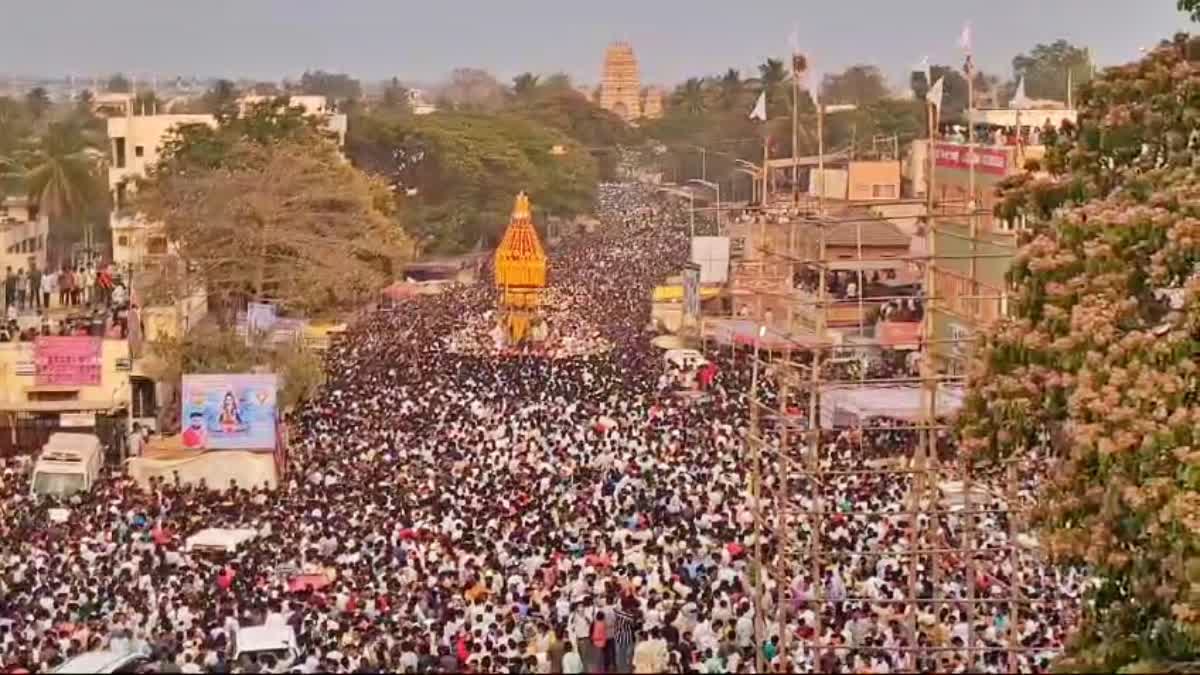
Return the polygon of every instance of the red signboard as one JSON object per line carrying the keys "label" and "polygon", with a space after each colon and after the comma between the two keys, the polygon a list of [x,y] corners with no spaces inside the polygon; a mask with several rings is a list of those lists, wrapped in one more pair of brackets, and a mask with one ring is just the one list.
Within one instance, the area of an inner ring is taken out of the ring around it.
{"label": "red signboard", "polygon": [[35,346],[36,384],[56,386],[94,386],[101,384],[102,364],[102,339],[98,337],[76,336],[48,336],[36,338]]}
{"label": "red signboard", "polygon": [[993,148],[975,146],[973,150],[966,145],[952,144],[936,144],[936,165],[944,168],[968,170],[973,163],[977,172],[1001,176],[1008,174],[1009,154],[1007,149]]}
{"label": "red signboard", "polygon": [[897,349],[919,349],[921,338],[921,322],[895,322],[881,321],[877,326],[876,333],[878,341],[882,347]]}

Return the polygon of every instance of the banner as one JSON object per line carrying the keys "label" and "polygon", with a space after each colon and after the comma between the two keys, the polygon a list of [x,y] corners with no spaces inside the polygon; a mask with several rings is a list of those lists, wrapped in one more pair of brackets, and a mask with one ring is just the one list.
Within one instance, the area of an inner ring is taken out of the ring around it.
{"label": "banner", "polygon": [[66,386],[95,386],[101,383],[103,361],[102,354],[102,338],[87,336],[45,336],[36,338],[34,352],[37,385]]}
{"label": "banner", "polygon": [[277,376],[273,374],[221,374],[217,375],[184,375],[182,379],[182,401],[181,412],[182,444],[188,449],[232,449],[274,451],[276,443],[276,410]]}
{"label": "banner", "polygon": [[275,305],[271,303],[249,302],[247,306],[246,317],[247,326],[251,332],[267,332],[272,329],[277,319],[277,313]]}
{"label": "banner", "polygon": [[700,287],[701,267],[697,264],[688,264],[683,271],[682,277],[683,293],[683,323],[693,325],[698,321],[700,314]]}
{"label": "banner", "polygon": [[948,144],[939,143],[935,146],[937,166],[951,169],[968,170],[973,163],[977,172],[1001,176],[1007,175],[1008,169],[1008,150],[975,146],[973,153],[966,145]]}

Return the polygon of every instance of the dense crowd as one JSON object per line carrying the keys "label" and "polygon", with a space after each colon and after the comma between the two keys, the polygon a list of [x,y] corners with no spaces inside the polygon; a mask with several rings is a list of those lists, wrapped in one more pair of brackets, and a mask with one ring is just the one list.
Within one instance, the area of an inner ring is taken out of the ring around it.
{"label": "dense crowd", "polygon": [[[329,380],[318,397],[293,417],[290,473],[277,491],[244,484],[219,494],[162,482],[145,491],[116,473],[69,502],[69,521],[58,526],[47,517],[54,500],[31,498],[11,465],[5,469],[0,497],[0,657],[6,667],[45,670],[91,648],[149,648],[156,670],[184,672],[261,672],[279,663],[230,659],[230,643],[240,626],[288,624],[295,628],[301,654],[295,672],[750,672],[761,657],[772,670],[882,673],[917,666],[927,670],[1007,672],[1012,665],[999,647],[1017,644],[1020,670],[1045,670],[1071,625],[1083,578],[1042,564],[1033,549],[1013,548],[1000,494],[982,498],[987,509],[971,517],[934,509],[917,522],[906,513],[911,485],[904,474],[863,473],[862,433],[823,436],[820,467],[841,470],[820,484],[792,473],[793,518],[784,524],[773,508],[763,509],[764,532],[785,526],[791,542],[778,577],[779,541],[763,538],[763,570],[752,566],[755,514],[748,447],[750,369],[743,354],[709,355],[719,366],[703,397],[683,400],[662,386],[663,359],[650,342],[650,289],[686,261],[686,219],[635,185],[606,185],[599,194],[600,231],[569,239],[551,254],[551,285],[570,295],[573,310],[553,316],[560,323],[579,313],[613,349],[555,359],[449,350],[443,340],[493,308],[494,295],[486,282],[412,300],[360,320],[328,357]],[[181,538],[204,527],[251,527],[260,535],[231,559],[201,557],[182,550]],[[908,549],[945,549],[966,537],[979,550],[968,559],[922,553],[910,579]],[[777,466],[781,423],[764,421],[763,464]],[[871,437],[901,458],[911,453],[915,434],[899,432]],[[288,586],[296,573],[326,575],[329,587]],[[770,467],[763,472],[764,501],[782,486],[782,476]],[[756,586],[762,588],[764,625],[757,640],[753,610]],[[802,418],[806,401],[783,401]],[[781,395],[766,372],[767,399]]]}

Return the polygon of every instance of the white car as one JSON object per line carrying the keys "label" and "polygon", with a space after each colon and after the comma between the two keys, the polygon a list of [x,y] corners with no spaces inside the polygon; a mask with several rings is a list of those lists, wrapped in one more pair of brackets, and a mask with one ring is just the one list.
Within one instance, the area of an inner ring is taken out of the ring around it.
{"label": "white car", "polygon": [[98,650],[79,655],[67,661],[51,672],[54,673],[106,674],[115,673],[136,673],[142,668],[151,664],[151,658],[149,652],[142,650],[126,651]]}
{"label": "white car", "polygon": [[235,668],[240,668],[244,659],[252,658],[257,661],[263,672],[276,673],[285,673],[298,661],[299,656],[294,629],[286,625],[263,625],[240,628],[235,635]]}

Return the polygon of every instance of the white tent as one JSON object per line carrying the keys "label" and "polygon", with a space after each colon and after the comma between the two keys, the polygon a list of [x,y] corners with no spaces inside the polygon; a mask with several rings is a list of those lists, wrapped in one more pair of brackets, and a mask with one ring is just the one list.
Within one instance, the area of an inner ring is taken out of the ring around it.
{"label": "white tent", "polygon": [[[820,401],[822,425],[828,427],[843,427],[865,424],[868,419],[875,417],[888,417],[918,424],[924,418],[923,391],[920,386],[869,386],[865,387],[831,386],[823,388]],[[959,387],[943,387],[938,388],[935,411],[939,417],[951,417],[957,414],[963,403],[963,390]]]}

